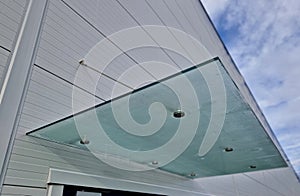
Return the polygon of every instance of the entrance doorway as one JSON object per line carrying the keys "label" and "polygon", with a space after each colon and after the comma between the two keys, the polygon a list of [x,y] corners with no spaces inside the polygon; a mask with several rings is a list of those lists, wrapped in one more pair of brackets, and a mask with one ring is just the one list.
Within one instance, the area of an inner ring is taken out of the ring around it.
{"label": "entrance doorway", "polygon": [[76,186],[72,186],[66,185],[65,187],[64,185],[63,196],[161,196],[163,195],[152,194],[136,192],[123,191],[119,190],[106,189],[94,188],[84,187]]}

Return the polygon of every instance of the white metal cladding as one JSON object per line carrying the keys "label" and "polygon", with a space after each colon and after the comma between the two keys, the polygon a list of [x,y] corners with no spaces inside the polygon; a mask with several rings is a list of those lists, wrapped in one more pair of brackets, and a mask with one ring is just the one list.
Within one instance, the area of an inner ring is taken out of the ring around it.
{"label": "white metal cladding", "polygon": [[0,90],[1,90],[4,78],[5,78],[8,63],[9,56],[12,50],[13,50],[13,46],[18,32],[23,19],[25,9],[26,5],[26,0],[15,1],[9,0],[4,0],[0,1]]}
{"label": "white metal cladding", "polygon": [[1,132],[0,145],[1,149],[0,154],[0,166],[1,170],[0,179],[0,188],[2,191],[2,186],[6,172],[7,165],[8,165],[10,156],[13,146],[14,138],[16,134],[19,116],[24,98],[24,94],[33,61],[34,61],[34,54],[36,43],[39,33],[43,11],[45,7],[45,1],[30,1],[26,10],[19,32],[16,37],[7,71],[1,92],[0,116]]}
{"label": "white metal cladding", "polygon": [[[92,47],[105,37],[122,29],[142,25],[164,25],[180,29],[190,34],[202,42],[211,54],[211,56],[219,56],[228,71],[235,81],[247,101],[256,113],[266,129],[271,132],[266,122],[245,85],[243,80],[223,46],[199,2],[195,0],[186,1],[180,0],[165,0],[161,1],[151,0],[130,0],[110,1],[100,0],[96,1],[64,0],[49,0],[49,4],[35,63],[30,83],[18,128],[18,133],[13,150],[3,190],[3,195],[20,194],[39,195],[46,195],[47,180],[49,168],[55,168],[86,173],[149,183],[161,184],[172,187],[186,189],[213,194],[231,195],[235,194],[246,195],[253,189],[257,189],[258,194],[263,193],[275,195],[296,195],[300,188],[295,185],[298,183],[290,168],[265,171],[256,174],[252,174],[248,177],[243,174],[189,181],[163,173],[157,171],[140,173],[130,173],[112,168],[100,162],[91,155],[84,151],[45,141],[31,138],[25,135],[26,132],[72,114],[72,91],[75,74],[79,65],[78,61],[85,56]],[[113,61],[105,72],[109,77],[101,76],[101,86],[96,90],[97,104],[110,99],[111,91],[115,81],[124,70],[139,63],[150,60],[156,60],[184,68],[191,65],[179,56],[169,51],[158,48],[142,48],[130,51]],[[143,83],[143,79],[150,76],[141,68],[135,83],[129,84],[130,88],[124,87],[123,92],[129,92],[137,83]],[[77,88],[82,88],[82,108],[90,107],[84,102],[85,97],[92,96],[87,90],[79,86]],[[213,189],[216,183],[220,184],[220,193]],[[285,176],[293,183],[291,188],[285,181]],[[276,177],[276,180],[269,180],[271,175],[282,176],[283,178]],[[244,181],[248,186],[241,184],[239,180]],[[88,82],[87,76],[81,79]],[[279,187],[277,182],[284,185]],[[145,32],[146,36],[152,36]]]}
{"label": "white metal cladding", "polygon": [[5,48],[6,49],[10,50],[12,49],[14,40],[19,29],[20,24],[22,21],[23,15],[25,8],[26,4],[26,0],[15,1],[13,0],[1,0],[0,3],[0,46]]}
{"label": "white metal cladding", "polygon": [[[118,183],[119,190],[152,193],[162,193],[166,195],[178,196],[185,195],[234,195],[235,192],[238,195],[251,195],[255,194],[260,195],[280,195],[295,194],[297,190],[296,189],[285,192],[281,192],[275,186],[289,186],[290,182],[293,186],[297,186],[296,181],[288,182],[284,184],[277,184],[282,182],[277,180],[283,173],[288,172],[287,169],[277,169],[271,172],[253,172],[249,174],[238,174],[231,176],[230,175],[211,178],[212,177],[195,180],[199,183],[204,184],[203,189],[197,192],[189,187],[183,187],[180,189],[171,186],[167,186],[163,183],[159,184],[154,183],[152,184],[148,184],[137,181],[138,182],[120,179],[113,179],[98,175],[88,175],[78,172],[70,172],[58,169],[50,169],[49,174],[48,182],[58,185],[62,184],[84,186],[92,185],[92,187],[101,188],[114,189],[115,184]],[[266,190],[265,183],[268,181],[276,182],[267,188],[270,190]],[[254,191],[251,187],[257,187]],[[172,183],[175,179],[171,179]],[[204,190],[208,190],[207,194]]]}
{"label": "white metal cladding", "polygon": [[7,62],[10,52],[1,48],[0,49],[0,90],[2,86],[3,85],[1,85],[4,78],[5,77],[6,69]]}
{"label": "white metal cladding", "polygon": [[[9,167],[9,172],[5,182],[7,188],[12,184],[20,186],[31,186],[35,190],[35,195],[45,190],[49,168],[56,168],[69,171],[84,172],[93,175],[105,176],[112,178],[129,180],[135,182],[139,182],[151,185],[157,185],[188,190],[198,191],[201,193],[207,193],[215,195],[251,195],[251,193],[257,193],[257,195],[296,195],[300,191],[297,180],[294,178],[294,174],[288,168],[269,170],[257,172],[205,178],[201,178],[194,181],[190,181],[179,177],[166,175],[156,171],[152,172],[132,173],[112,168],[101,162],[93,156],[85,151],[72,148],[42,140],[36,140],[26,137],[21,140],[17,140]],[[112,187],[117,185],[111,184]],[[101,184],[101,180],[97,183]],[[12,191],[6,193],[13,193]]]}

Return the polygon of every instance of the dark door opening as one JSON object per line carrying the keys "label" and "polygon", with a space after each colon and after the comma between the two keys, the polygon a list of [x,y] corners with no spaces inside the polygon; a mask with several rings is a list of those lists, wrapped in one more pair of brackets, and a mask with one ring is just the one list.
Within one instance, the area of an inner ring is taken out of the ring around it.
{"label": "dark door opening", "polygon": [[163,195],[154,194],[135,192],[128,191],[114,190],[108,189],[92,188],[88,187],[72,186],[67,185],[65,186],[64,187],[63,196],[165,196]]}

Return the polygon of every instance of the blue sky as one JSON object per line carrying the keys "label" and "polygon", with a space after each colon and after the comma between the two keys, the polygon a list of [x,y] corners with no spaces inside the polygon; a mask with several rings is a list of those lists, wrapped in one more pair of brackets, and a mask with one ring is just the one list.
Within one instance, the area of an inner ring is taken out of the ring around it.
{"label": "blue sky", "polygon": [[300,0],[294,0],[285,1],[281,0],[208,0],[201,0],[207,10],[226,46],[245,79],[258,103],[282,146],[299,176],[300,173],[300,69]]}

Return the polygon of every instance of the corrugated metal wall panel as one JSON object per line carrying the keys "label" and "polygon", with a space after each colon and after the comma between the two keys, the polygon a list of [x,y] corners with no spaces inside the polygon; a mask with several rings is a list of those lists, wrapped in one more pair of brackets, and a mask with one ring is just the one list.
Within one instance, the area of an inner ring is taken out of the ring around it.
{"label": "corrugated metal wall panel", "polygon": [[88,4],[82,1],[78,0],[66,0],[65,2],[81,16],[87,20],[104,34],[109,35],[121,30],[131,27],[137,26],[136,22],[130,17],[124,9],[122,9],[117,1],[97,1]]}
{"label": "corrugated metal wall panel", "polygon": [[37,196],[46,195],[46,189],[41,189],[26,187],[8,186],[4,186],[3,189],[2,196],[25,196],[23,195]]}
{"label": "corrugated metal wall panel", "polygon": [[[170,182],[164,181],[165,177],[150,172],[123,174],[119,169],[113,169],[106,165],[100,162],[89,154],[81,150],[40,140],[36,140],[27,137],[22,139],[18,139],[12,156],[13,162],[11,160],[8,172],[9,176],[4,183],[22,186],[41,187],[45,187],[46,178],[50,167],[64,170],[88,173],[95,175],[102,175],[110,177],[130,179],[131,180],[135,180],[139,179],[140,182],[152,182],[164,184],[167,183],[169,187],[185,188],[189,187],[195,191],[195,187],[192,185],[199,183],[199,190],[203,185],[207,191],[212,194],[233,195],[237,190],[240,195],[251,195],[253,192],[253,187],[256,187],[256,194],[259,195],[271,194],[273,195],[281,191],[285,195],[296,195],[299,189],[289,189],[289,184],[291,184],[295,187],[296,180],[290,178],[294,175],[287,169],[281,169],[249,173],[250,178],[241,174],[200,179],[191,184],[186,181],[181,185],[178,184],[181,180],[168,181]],[[281,177],[286,177],[289,179],[289,183],[285,183],[286,179]],[[266,177],[263,181],[261,178],[262,174]],[[235,178],[235,182],[231,180]],[[228,182],[227,186],[225,182]]]}
{"label": "corrugated metal wall panel", "polygon": [[[83,58],[86,53],[90,50],[92,46],[102,39],[101,35],[100,35],[87,24],[74,14],[71,10],[67,8],[61,3],[57,5],[60,2],[52,3],[52,0],[48,10],[39,48],[37,55],[36,64],[41,66],[46,69],[64,78],[69,81],[73,81],[77,68],[79,65],[79,60]],[[85,40],[85,36],[93,41]],[[76,34],[76,37],[69,32],[72,32]],[[68,22],[64,20],[69,19]],[[70,20],[71,17],[74,20]],[[74,49],[74,45],[76,46]]]}
{"label": "corrugated metal wall panel", "polygon": [[[173,32],[173,28],[180,30],[192,36],[198,40],[203,41],[200,39],[206,39],[207,34],[203,34],[203,28],[199,27],[204,25],[202,24],[199,25],[199,22],[198,15],[190,9],[187,11],[192,13],[187,16],[181,7],[187,7],[195,9],[192,4],[194,1],[184,2],[183,6],[179,5],[176,1],[138,1],[134,3],[131,1],[124,0],[126,1],[119,1],[121,6],[130,13],[129,15],[140,25],[155,25],[173,27],[169,29],[169,37],[173,38],[172,42],[178,42],[181,46],[181,48],[185,51],[187,56],[196,56],[202,61],[197,63],[201,63],[208,58],[212,58],[214,55],[210,55],[204,59],[199,51],[195,51],[193,44],[190,38],[188,38],[192,45],[187,46],[187,41],[183,47],[183,40],[179,40],[177,35]],[[157,44],[159,50],[156,51],[143,48],[140,52],[136,50],[130,51],[129,54],[138,59],[143,59],[138,62],[144,62],[148,56],[153,59],[157,59],[157,61],[164,62],[174,66],[180,69],[183,69],[189,67],[194,64],[184,57],[172,51],[165,49],[159,48],[158,40],[155,40],[155,35],[151,35],[151,32],[147,32]],[[157,7],[161,7],[157,10],[156,9]],[[139,8],[142,7],[143,9]]]}
{"label": "corrugated metal wall panel", "polygon": [[2,82],[5,76],[7,63],[8,58],[10,54],[10,52],[8,52],[8,51],[1,48],[0,49],[0,90],[2,86]]}
{"label": "corrugated metal wall panel", "polygon": [[[92,155],[92,154],[82,150],[53,143],[38,139],[36,139],[25,136],[25,137],[17,139],[7,173],[8,173],[5,182],[6,185],[11,185],[26,186],[38,188],[46,187],[46,179],[48,175],[49,168],[54,168],[72,171],[87,173],[119,179],[124,179],[146,183],[154,184],[158,184],[162,186],[167,186],[180,188],[187,188],[192,186],[183,178],[178,178],[173,176],[169,176],[159,172],[148,171],[142,172],[133,172],[121,170],[112,167],[105,164]],[[197,190],[201,190],[200,186]]]}
{"label": "corrugated metal wall panel", "polygon": [[210,193],[214,195],[255,195],[259,196],[270,195],[298,195],[300,190],[299,182],[295,178],[293,173],[290,168],[282,168],[278,169],[274,169],[257,172],[252,172],[232,175],[228,175],[212,177],[197,179],[197,183],[202,184],[205,190]]}
{"label": "corrugated metal wall panel", "polygon": [[[42,180],[35,180],[28,178],[24,177],[16,177],[8,175],[7,175],[4,182],[4,186],[9,186],[26,187],[32,187],[38,189],[46,189],[47,186],[46,179]],[[21,172],[20,174],[22,174]],[[8,170],[9,172],[9,169]]]}
{"label": "corrugated metal wall panel", "polygon": [[[106,176],[114,178],[123,178],[148,183],[154,183],[172,187],[185,188],[196,191],[202,189],[202,182],[192,182],[185,180],[181,180],[159,172],[127,172],[113,168],[101,162],[90,153],[82,150],[25,136],[26,132],[66,116],[72,113],[72,94],[74,78],[79,65],[78,61],[86,55],[92,47],[106,36],[122,29],[135,26],[139,23],[143,25],[150,24],[165,25],[181,29],[201,40],[213,56],[219,56],[231,74],[239,83],[238,85],[245,89],[242,77],[238,73],[234,66],[197,0],[189,1],[176,1],[172,0],[160,1],[136,1],[136,6],[129,1],[92,1],[86,2],[78,0],[65,0],[67,1],[50,0],[46,18],[41,37],[34,68],[18,128],[18,133],[9,165],[5,182],[5,194],[19,194],[22,189],[33,195],[45,195],[46,181],[50,167],[54,168]],[[118,79],[120,75],[130,67],[149,60],[155,60],[173,65],[177,64],[181,67],[190,66],[190,62],[171,52],[155,48],[143,48],[130,51],[117,57],[104,72],[114,79]],[[97,103],[110,99],[112,89],[114,81],[102,75],[95,94],[100,97]],[[144,69],[139,67],[132,81],[125,81],[133,87],[139,83],[154,79],[145,73]],[[92,95],[82,90],[82,94],[78,101],[82,101],[82,108],[88,107],[84,100]],[[81,78],[83,89],[89,82],[90,75]],[[243,90],[248,101],[253,101],[248,91]],[[121,93],[127,92],[133,89],[124,87]],[[107,53],[111,52],[111,46],[107,46]],[[95,76],[99,77],[100,73],[91,73]],[[13,1],[18,5],[22,7],[18,1]],[[230,188],[230,193],[234,194],[234,190]],[[14,190],[13,186],[21,186]],[[25,186],[32,187],[29,191]],[[206,191],[213,193],[211,188]],[[119,50],[116,46],[113,50]],[[264,187],[267,193],[268,188]]]}
{"label": "corrugated metal wall panel", "polygon": [[[61,77],[71,82],[73,82],[77,70],[79,65],[79,60],[83,58],[89,51],[92,47],[103,39],[103,36],[93,28],[86,22],[79,17],[76,13],[61,2],[57,1],[51,1],[47,15],[44,28],[41,39],[40,46],[37,56],[36,64]],[[117,61],[113,61],[109,67],[104,71],[105,73],[109,72],[111,77],[116,78],[120,75],[117,71],[119,67],[126,67],[131,61],[128,57],[124,56]],[[102,86],[108,85],[109,89],[112,84],[108,79],[102,78],[107,82],[103,82]],[[88,75],[80,81],[87,82],[86,78],[90,77]],[[104,52],[110,52],[109,49]],[[103,94],[102,94],[103,97],[108,97]],[[111,74],[115,72],[115,75]]]}
{"label": "corrugated metal wall panel", "polygon": [[[203,27],[203,24],[199,25],[193,24],[191,20],[192,16],[196,20],[200,18],[192,11],[194,10],[189,7],[193,1],[196,1],[194,0],[190,1],[188,2],[190,3],[186,3],[182,1],[170,0],[165,0],[165,5],[168,11],[172,13],[175,19],[180,25],[181,29],[185,29],[183,30],[197,39],[201,41],[201,36],[203,36],[203,29],[200,29],[200,27]],[[192,14],[188,15],[187,14],[187,13],[183,11],[184,8],[182,7],[188,7],[190,8],[187,10]],[[199,32],[198,32],[194,29],[199,29]],[[154,1],[151,2],[154,3]],[[181,6],[180,4],[181,2]]]}
{"label": "corrugated metal wall panel", "polygon": [[[178,7],[175,1],[165,1],[146,0],[147,4],[155,15],[163,24],[163,25],[168,27],[173,32],[173,28],[185,32],[188,36],[192,36],[198,40],[207,39],[208,34],[204,33],[204,27],[203,23],[199,25],[193,24],[189,24],[197,27],[194,28],[198,28],[197,36],[196,37],[192,34],[191,27],[186,25],[182,20],[186,21],[185,22],[190,20],[190,18],[186,18],[180,11],[181,8]],[[171,58],[176,62],[178,66],[182,68],[186,68],[190,66],[194,63],[189,61],[185,58],[171,51],[166,51]],[[192,54],[198,56],[202,54],[196,54],[200,51],[194,51],[194,47],[182,47],[186,53],[189,58]],[[197,6],[199,6],[199,2],[196,0],[192,0],[187,3],[185,2],[184,8],[196,2]],[[170,36],[174,37],[176,41],[182,42],[175,34],[170,32]],[[198,21],[201,19],[194,12],[191,17]],[[171,5],[172,3],[174,8],[171,10]],[[216,56],[216,55],[211,54],[211,57]],[[193,12],[190,9],[189,12]],[[190,40],[191,42],[191,38],[187,38]]]}
{"label": "corrugated metal wall panel", "polygon": [[1,46],[9,50],[12,50],[14,40],[17,33],[19,29],[19,27],[22,21],[24,10],[25,12],[25,6],[26,0],[22,0],[18,2],[10,0],[2,0],[4,1],[0,1],[0,46]]}
{"label": "corrugated metal wall panel", "polygon": [[8,63],[7,61],[11,51],[12,51],[14,46],[13,45],[15,41],[17,33],[23,20],[23,16],[25,11],[26,4],[26,0],[15,1],[9,0],[3,0],[1,1],[0,2],[0,90],[2,87],[2,83],[4,79],[6,72],[6,67]]}
{"label": "corrugated metal wall panel", "polygon": [[[148,6],[142,1],[131,2],[126,6],[135,6],[133,7],[127,7],[131,9],[127,9],[123,4],[127,2],[121,1],[98,1],[95,5],[91,4],[87,4],[83,5],[83,3],[79,1],[66,1],[68,6],[75,10],[79,15],[89,22],[99,31],[105,36],[109,36],[121,30],[142,25],[148,24],[157,25],[161,25],[161,22],[153,14]],[[126,70],[133,66],[146,61],[151,60],[155,60],[160,62],[164,62],[175,66],[176,62],[171,59],[166,54],[158,45],[153,42],[157,47],[157,49],[144,47],[142,49],[142,55],[137,48],[129,51],[126,51],[127,55],[122,55],[115,59],[110,66],[108,66],[104,73],[106,73],[114,78],[118,78]],[[136,86],[139,85],[137,81],[141,81],[146,78],[144,82],[140,83],[144,83],[151,78],[156,79],[144,72],[145,70],[136,66],[135,68],[137,73],[136,74],[137,76],[143,74],[144,76],[137,79],[132,86]],[[137,11],[138,4],[143,3],[142,9],[143,8],[147,9],[134,14],[131,10]],[[148,16],[142,18],[148,21],[147,23],[139,18],[136,18],[136,14],[141,14],[138,16],[143,16],[142,13]],[[149,39],[152,37],[146,32],[144,32],[144,35],[138,35]],[[126,58],[128,54],[133,61]]]}
{"label": "corrugated metal wall panel", "polygon": [[[20,120],[19,125],[25,129],[20,130],[19,133],[24,134],[29,131],[42,126],[50,123],[72,114],[73,113],[72,104],[72,97],[73,87],[71,84],[64,81],[47,72],[39,67],[35,66],[32,75],[29,86]],[[86,92],[79,89],[78,99],[77,97],[76,103],[78,103],[78,111],[91,107],[90,103],[86,103],[87,97],[95,97]],[[101,103],[103,101],[96,98],[95,104]]]}
{"label": "corrugated metal wall panel", "polygon": [[[155,61],[160,62],[166,63],[174,67],[174,68],[181,69],[185,67],[191,66],[193,64],[190,62],[184,61],[182,57],[173,53],[172,53],[166,49],[162,49],[155,39],[151,34],[151,33],[145,30],[147,35],[152,38],[155,43],[156,47],[147,47],[137,48],[127,53],[139,62]],[[164,21],[162,21],[160,16],[157,15],[151,6],[147,1],[142,0],[142,1],[138,0],[130,1],[127,0],[123,1],[119,1],[120,4],[129,14],[135,20],[137,25],[152,25],[165,26]],[[164,9],[163,16],[167,12]],[[173,36],[170,31],[169,36]]]}

